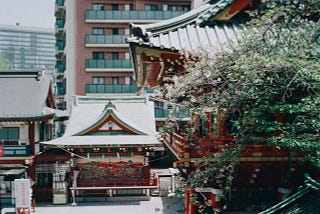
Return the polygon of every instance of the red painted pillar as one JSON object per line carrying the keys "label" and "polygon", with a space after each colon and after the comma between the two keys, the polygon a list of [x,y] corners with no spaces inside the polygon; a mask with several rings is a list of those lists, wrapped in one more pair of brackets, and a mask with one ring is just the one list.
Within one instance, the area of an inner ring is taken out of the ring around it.
{"label": "red painted pillar", "polygon": [[190,198],[195,192],[195,190],[194,189],[190,189],[189,194],[189,204],[188,202],[189,213],[187,214],[196,214],[196,207],[194,203],[190,200]]}
{"label": "red painted pillar", "polygon": [[30,123],[29,121],[28,129],[29,141],[31,149],[31,152],[33,156],[35,153],[35,126],[33,121],[31,121]]}
{"label": "red painted pillar", "polygon": [[223,190],[221,189],[213,189],[210,196],[211,206],[211,207],[216,208],[222,208],[222,205],[220,199],[220,195],[224,194],[223,193]]}
{"label": "red painted pillar", "polygon": [[189,210],[190,196],[190,190],[186,189],[185,192],[185,206],[184,211],[185,209],[185,214],[189,214]]}

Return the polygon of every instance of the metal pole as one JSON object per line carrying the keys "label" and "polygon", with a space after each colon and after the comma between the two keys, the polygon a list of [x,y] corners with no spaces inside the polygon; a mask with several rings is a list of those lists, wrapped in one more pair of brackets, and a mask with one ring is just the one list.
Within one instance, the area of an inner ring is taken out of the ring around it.
{"label": "metal pole", "polygon": [[76,191],[75,193],[77,186],[77,177],[79,173],[79,171],[74,171],[73,186],[72,192],[70,193],[72,193],[72,197],[73,201],[71,204],[72,206],[76,206],[77,205],[75,195],[76,197]]}

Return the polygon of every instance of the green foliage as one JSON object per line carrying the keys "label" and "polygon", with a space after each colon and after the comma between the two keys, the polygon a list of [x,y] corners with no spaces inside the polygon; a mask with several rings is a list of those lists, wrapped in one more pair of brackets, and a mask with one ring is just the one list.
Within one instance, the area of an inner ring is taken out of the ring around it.
{"label": "green foliage", "polygon": [[12,69],[13,67],[12,63],[9,62],[9,59],[8,61],[4,54],[0,54],[0,69]]}
{"label": "green foliage", "polygon": [[[210,50],[202,50],[196,53],[186,53],[187,57],[191,55],[197,55],[199,60],[192,61],[187,66],[187,74],[182,77],[175,76],[171,78],[172,84],[165,86],[165,93],[166,97],[187,107],[196,112],[213,111],[220,110],[229,116],[231,130],[234,136],[239,136],[239,143],[257,141],[276,145],[280,148],[292,148],[303,151],[311,151],[307,157],[314,165],[320,167],[320,128],[320,45],[320,25],[319,16],[320,1],[316,0],[303,1],[287,0],[269,1],[263,10],[255,11],[251,14],[254,18],[248,25],[236,47],[227,52],[214,53]],[[279,116],[283,118],[279,120]]]}
{"label": "green foliage", "polygon": [[212,156],[205,157],[204,161],[200,163],[195,171],[193,171],[191,176],[185,180],[188,187],[194,188],[199,187],[214,187],[218,189],[224,189],[225,192],[228,192],[233,179],[233,175],[234,167],[239,161],[239,148],[230,148],[223,151]]}
{"label": "green foliage", "polygon": [[[191,175],[182,174],[182,179],[181,184],[177,190],[176,194],[183,194],[186,188],[188,189],[193,188],[211,187],[217,189],[222,190],[221,194],[217,195],[220,199],[221,202],[226,202],[230,196],[229,193],[232,191],[230,190],[233,179],[233,174],[235,167],[239,163],[240,151],[241,147],[236,147],[232,148],[225,149],[219,153],[214,154],[216,155],[204,157],[203,162],[197,164],[196,168]],[[206,203],[207,201],[204,196],[200,193],[195,193],[190,197],[191,202],[196,205],[199,213],[215,213],[212,207]]]}

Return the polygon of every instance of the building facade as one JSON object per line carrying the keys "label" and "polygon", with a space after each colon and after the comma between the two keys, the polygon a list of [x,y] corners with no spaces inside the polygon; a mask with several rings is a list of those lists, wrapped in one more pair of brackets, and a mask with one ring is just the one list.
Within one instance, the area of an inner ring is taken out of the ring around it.
{"label": "building facade", "polygon": [[56,0],[55,14],[56,18],[56,23],[55,34],[57,39],[56,44],[56,55],[57,61],[56,65],[57,79],[57,101],[59,108],[70,110],[74,95],[118,94],[131,93],[137,93],[139,90],[135,83],[133,75],[133,67],[129,50],[129,46],[125,40],[131,35],[129,24],[133,23],[148,24],[167,19],[183,14],[191,9],[191,0],[175,1],[170,0],[162,1],[143,1],[139,0],[105,1],[99,0],[95,1],[89,0]]}
{"label": "building facade", "polygon": [[53,74],[55,67],[55,38],[54,34],[53,29],[30,27],[24,27],[17,24],[16,26],[0,25],[0,56],[5,65],[5,69],[11,69],[9,70],[17,69],[19,70],[24,69],[41,70],[45,70],[50,73],[51,71]]}
{"label": "building facade", "polygon": [[[200,48],[220,51],[226,49],[227,45],[235,41],[241,34],[238,21],[246,17],[242,11],[254,7],[260,1],[224,0],[218,1],[208,1],[185,15],[152,25],[132,25],[133,36],[127,39],[130,45],[136,74],[136,78],[138,86],[157,86],[165,83],[164,78],[175,74],[183,75],[185,71],[184,65],[188,60],[181,54],[180,50],[191,51]],[[228,170],[219,169],[220,175],[213,172],[216,181],[206,183],[194,188],[186,189],[185,196],[185,214],[208,213],[214,209],[219,210],[228,202],[230,211],[250,211],[263,210],[284,198],[303,184],[303,174],[307,172],[318,176],[319,172],[302,161],[305,154],[294,150],[286,149],[279,151],[276,147],[256,142],[252,143],[246,142],[242,151],[238,166],[233,171],[232,183],[230,191],[226,194],[219,184],[224,181],[220,180],[219,176],[228,177]],[[213,112],[206,112],[205,118],[196,112],[191,112],[189,121],[185,121],[178,118],[173,118],[172,129],[168,130],[163,139],[164,144],[176,158],[175,167],[179,168],[186,179],[201,166],[204,157],[217,155],[234,143],[235,139],[228,125],[230,121],[224,112],[217,110],[217,114]],[[280,112],[274,112],[276,122],[283,122],[283,118]],[[208,210],[203,212],[203,203]],[[232,195],[228,198],[223,195]],[[207,93],[205,88],[202,93]]]}
{"label": "building facade", "polygon": [[13,195],[12,195],[14,179],[21,178],[29,178],[35,181],[35,157],[40,151],[40,141],[52,140],[53,136],[54,123],[59,120],[66,120],[68,117],[64,112],[57,110],[54,101],[50,76],[44,75],[40,72],[30,70],[16,71],[7,70],[0,72],[0,94],[2,101],[0,108],[0,194],[0,205],[7,205],[12,203]]}
{"label": "building facade", "polygon": [[150,156],[155,150],[162,148],[162,144],[158,141],[155,129],[154,109],[153,104],[147,97],[137,96],[111,98],[87,96],[77,96],[72,111],[66,131],[63,137],[42,143],[44,149],[42,154],[36,157],[35,173],[36,171],[35,197],[37,201],[51,201],[55,204],[67,204],[71,198],[73,203],[81,202],[87,200],[104,200],[108,197],[133,195],[138,196],[150,195],[152,190],[158,189],[157,183],[150,171]]}

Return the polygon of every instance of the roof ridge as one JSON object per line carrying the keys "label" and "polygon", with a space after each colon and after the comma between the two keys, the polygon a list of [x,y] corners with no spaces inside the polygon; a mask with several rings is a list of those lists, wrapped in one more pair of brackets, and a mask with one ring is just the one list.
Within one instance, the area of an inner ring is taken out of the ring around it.
{"label": "roof ridge", "polygon": [[225,8],[236,0],[219,0],[217,1],[208,1],[194,9],[193,9],[188,12],[184,14],[171,19],[167,20],[160,21],[152,24],[138,25],[131,23],[130,26],[132,30],[134,36],[140,37],[145,41],[149,41],[149,38],[152,34],[153,36],[168,32],[172,30],[177,28],[182,27],[193,24],[196,25],[201,25],[201,24],[225,9]]}

